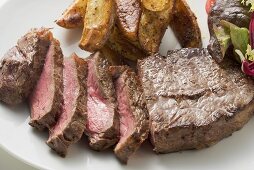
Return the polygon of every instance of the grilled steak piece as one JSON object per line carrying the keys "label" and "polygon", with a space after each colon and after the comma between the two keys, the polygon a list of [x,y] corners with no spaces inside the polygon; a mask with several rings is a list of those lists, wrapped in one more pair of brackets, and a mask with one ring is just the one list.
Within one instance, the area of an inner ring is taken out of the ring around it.
{"label": "grilled steak piece", "polygon": [[49,128],[56,123],[59,113],[61,113],[61,109],[63,98],[62,94],[63,90],[63,56],[62,51],[60,47],[60,43],[56,40],[53,40],[48,51],[46,58],[44,67],[41,75],[36,86],[33,91],[30,97],[30,102],[31,118],[30,125],[37,128],[37,129],[42,130],[45,128]]}
{"label": "grilled steak piece", "polygon": [[64,58],[63,81],[64,86],[63,95],[64,100],[63,105],[63,109],[62,113],[55,126],[50,129],[50,136],[47,142],[48,145],[60,155],[64,157],[70,144],[77,142],[81,137],[84,131],[87,117],[87,110],[86,106],[87,100],[87,90],[86,86],[87,72],[87,65],[86,61],[80,58],[74,54],[69,58]]}
{"label": "grilled steak piece", "polygon": [[17,45],[9,50],[4,56],[0,66],[0,100],[8,104],[18,104],[25,100],[29,96],[39,77],[41,73],[46,55],[52,38],[52,33],[47,29],[42,28],[40,29],[34,29],[25,35],[19,40]]}
{"label": "grilled steak piece", "polygon": [[149,117],[144,98],[143,93],[140,82],[134,71],[127,67],[119,66],[117,67],[111,67],[110,69],[112,73],[116,78],[115,82],[115,86],[118,104],[118,111],[120,119],[120,139],[119,143],[115,146],[114,152],[121,162],[126,163],[131,155],[135,153],[135,151],[139,148],[143,141],[147,139],[149,131]]}
{"label": "grilled steak piece", "polygon": [[208,16],[208,23],[210,34],[210,42],[208,46],[208,48],[209,52],[212,56],[217,62],[221,62],[223,60],[224,56],[222,51],[224,50],[220,47],[220,44],[217,37],[215,33],[215,27],[221,27],[220,22],[221,20],[225,20],[234,24],[240,27],[244,27],[249,28],[250,18],[251,13],[249,11],[249,7],[246,6],[240,3],[242,2],[238,0],[216,0],[216,4],[212,7],[211,11]]}
{"label": "grilled steak piece", "polygon": [[99,51],[91,56],[88,62],[88,78],[87,82],[88,92],[88,99],[87,106],[88,122],[86,128],[86,133],[89,137],[89,143],[91,147],[95,150],[103,150],[113,145],[118,141],[119,131],[119,121],[118,116],[116,111],[117,107],[116,103],[115,92],[112,78],[108,71],[109,63]]}
{"label": "grilled steak piece", "polygon": [[240,130],[253,114],[254,108],[254,84],[253,80],[242,73],[238,65],[229,59],[225,59],[221,66],[217,64],[208,53],[206,49],[182,49],[167,53],[167,58],[159,56],[153,56],[143,60],[138,63],[139,74],[141,78],[150,117],[150,125],[151,141],[154,146],[154,151],[158,153],[165,153],[191,149],[199,149],[208,147],[231,135],[235,131]]}

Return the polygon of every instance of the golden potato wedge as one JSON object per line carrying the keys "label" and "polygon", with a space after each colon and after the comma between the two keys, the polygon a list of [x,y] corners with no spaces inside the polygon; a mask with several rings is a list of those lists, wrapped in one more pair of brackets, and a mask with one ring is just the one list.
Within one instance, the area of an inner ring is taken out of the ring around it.
{"label": "golden potato wedge", "polygon": [[202,46],[201,34],[200,29],[197,22],[197,19],[194,13],[193,13],[185,0],[176,0],[176,2],[173,11],[173,17],[170,24],[171,27],[179,41],[182,47],[193,47],[193,48]]}
{"label": "golden potato wedge", "polygon": [[164,11],[162,10],[168,9],[171,4],[171,1],[173,0],[142,0],[142,5],[147,9],[151,11]]}
{"label": "golden potato wedge", "polygon": [[122,56],[128,59],[134,61],[138,61],[136,60],[141,59],[146,57],[146,53],[144,51],[140,49],[136,46],[131,43],[121,35],[121,33],[115,26],[111,35],[108,42],[107,43],[108,46]]}
{"label": "golden potato wedge", "polygon": [[111,29],[114,24],[115,8],[115,4],[114,0],[87,0],[87,5],[85,17],[84,22],[84,27],[81,39],[79,45],[80,48],[87,51],[93,52],[102,48],[108,39],[111,32]]}
{"label": "golden potato wedge", "polygon": [[121,56],[113,50],[106,44],[105,45],[100,51],[101,51],[101,52],[108,60],[111,64],[112,65],[121,65],[123,64],[122,57],[123,56]]}
{"label": "golden potato wedge", "polygon": [[83,26],[83,22],[85,14],[87,2],[87,0],[75,0],[65,11],[62,15],[57,21],[56,19],[56,24],[57,24],[62,27],[69,29],[73,28],[77,28]]}
{"label": "golden potato wedge", "polygon": [[162,11],[155,12],[153,11],[148,10],[144,8],[141,17],[138,34],[141,47],[148,53],[155,53],[159,51],[159,47],[162,39],[168,26],[170,22],[172,10],[173,8],[174,0],[169,1],[172,3],[168,8]]}
{"label": "golden potato wedge", "polygon": [[117,23],[118,27],[125,37],[131,41],[135,41],[139,38],[137,38],[138,29],[141,13],[141,7],[140,0],[115,0],[116,2],[116,13]]}

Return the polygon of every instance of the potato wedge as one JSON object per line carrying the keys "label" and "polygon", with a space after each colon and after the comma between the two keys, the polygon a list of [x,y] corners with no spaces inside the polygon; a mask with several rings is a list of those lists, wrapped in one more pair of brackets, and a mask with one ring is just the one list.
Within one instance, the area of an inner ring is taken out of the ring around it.
{"label": "potato wedge", "polygon": [[132,61],[136,61],[135,62],[139,59],[145,58],[146,57],[146,53],[142,50],[138,48],[138,47],[134,45],[124,38],[119,30],[115,27],[114,28],[112,34],[111,34],[108,42],[107,43],[108,46],[122,56]]}
{"label": "potato wedge", "polygon": [[116,2],[116,13],[117,23],[118,27],[125,37],[131,41],[136,41],[138,38],[138,34],[137,36],[138,30],[138,29],[141,13],[141,7],[140,0],[115,0]]}
{"label": "potato wedge", "polygon": [[57,21],[56,19],[56,24],[60,26],[68,29],[81,27],[83,26],[83,22],[85,14],[87,2],[87,0],[75,0],[65,11],[62,15]]}
{"label": "potato wedge", "polygon": [[171,27],[179,41],[182,47],[193,47],[193,48],[202,46],[201,34],[200,29],[197,22],[197,19],[194,13],[193,13],[185,0],[176,0],[176,2],[173,11],[173,17],[170,24]]}
{"label": "potato wedge", "polygon": [[171,4],[171,1],[173,0],[142,0],[142,3],[145,8],[151,11],[162,11],[166,9],[168,9]]}
{"label": "potato wedge", "polygon": [[108,39],[111,32],[111,29],[114,24],[115,8],[115,4],[114,0],[87,0],[87,5],[85,17],[84,22],[84,27],[81,39],[79,45],[80,48],[87,51],[93,52],[102,48]]}
{"label": "potato wedge", "polygon": [[159,51],[159,48],[161,41],[170,22],[172,10],[173,8],[174,0],[169,1],[172,3],[168,8],[162,11],[156,12],[148,10],[144,8],[141,17],[138,34],[141,47],[148,53],[155,53]]}

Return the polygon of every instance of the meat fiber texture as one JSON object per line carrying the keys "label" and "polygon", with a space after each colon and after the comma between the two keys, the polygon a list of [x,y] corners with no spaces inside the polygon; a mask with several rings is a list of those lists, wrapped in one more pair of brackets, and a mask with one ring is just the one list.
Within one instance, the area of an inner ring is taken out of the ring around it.
{"label": "meat fiber texture", "polygon": [[152,56],[139,62],[138,68],[147,103],[150,119],[150,131],[151,141],[154,146],[154,151],[158,153],[168,153],[183,150],[204,148],[215,144],[224,138],[229,136],[234,132],[242,128],[252,116],[254,111],[254,83],[252,79],[246,76],[241,72],[240,67],[235,61],[227,58],[219,65],[215,62],[205,49],[182,49],[169,52],[167,57],[157,56]]}
{"label": "meat fiber texture", "polygon": [[104,150],[110,147],[115,144],[118,140],[119,136],[119,120],[117,112],[117,107],[114,87],[112,78],[108,71],[109,65],[108,60],[99,52],[94,53],[89,59],[88,64],[88,77],[87,81],[88,93],[87,111],[88,115],[88,120],[86,128],[86,133],[89,137],[89,144],[92,149],[99,151]]}
{"label": "meat fiber texture", "polygon": [[42,71],[46,55],[52,39],[52,34],[49,29],[43,28],[38,29],[33,29],[29,32],[19,39],[17,45],[10,49],[4,56],[1,63],[0,68],[0,100],[6,103],[11,105],[18,104],[22,102],[28,98],[37,82]]}
{"label": "meat fiber texture", "polygon": [[63,81],[63,99],[64,99],[62,111],[56,125],[50,128],[50,136],[47,142],[48,145],[60,155],[63,156],[67,155],[68,148],[71,144],[76,142],[80,140],[84,131],[86,125],[87,115],[87,110],[86,106],[87,102],[87,89],[86,85],[87,73],[87,64],[85,60],[80,58],[74,53],[70,58],[64,58]]}
{"label": "meat fiber texture", "polygon": [[41,75],[36,86],[33,91],[30,97],[30,101],[31,119],[29,124],[34,127],[40,130],[47,128],[49,128],[55,124],[60,114],[63,100],[62,91],[63,93],[63,56],[62,51],[60,47],[60,43],[56,40],[53,40],[48,51],[46,58],[44,67]]}
{"label": "meat fiber texture", "polygon": [[147,139],[149,131],[149,118],[143,93],[140,82],[134,71],[127,67],[123,66],[117,67],[111,67],[110,69],[112,74],[115,78],[115,86],[117,98],[118,105],[118,109],[120,120],[120,139],[114,150],[115,154],[122,163],[126,163],[131,155],[133,155],[143,142]]}

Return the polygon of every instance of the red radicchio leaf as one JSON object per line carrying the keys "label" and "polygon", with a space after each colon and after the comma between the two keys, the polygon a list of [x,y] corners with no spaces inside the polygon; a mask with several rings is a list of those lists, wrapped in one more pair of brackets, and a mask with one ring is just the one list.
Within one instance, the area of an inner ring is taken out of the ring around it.
{"label": "red radicchio leaf", "polygon": [[[242,70],[245,74],[250,76],[254,76],[254,63],[253,61],[249,61],[246,59],[245,58],[242,62]],[[252,12],[251,17],[251,19],[249,27],[249,35],[251,48],[254,49],[254,12]]]}
{"label": "red radicchio leaf", "polygon": [[251,17],[250,26],[249,24],[249,29],[250,43],[252,49],[254,49],[254,12],[252,12]]}
{"label": "red radicchio leaf", "polygon": [[245,74],[250,76],[254,76],[254,62],[251,62],[251,63],[246,60],[242,61],[242,70]]}

